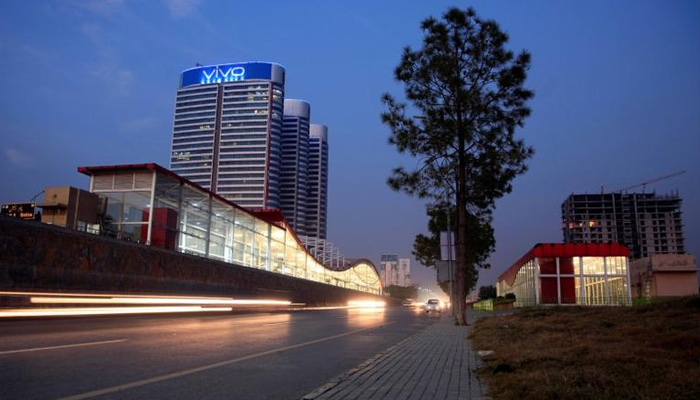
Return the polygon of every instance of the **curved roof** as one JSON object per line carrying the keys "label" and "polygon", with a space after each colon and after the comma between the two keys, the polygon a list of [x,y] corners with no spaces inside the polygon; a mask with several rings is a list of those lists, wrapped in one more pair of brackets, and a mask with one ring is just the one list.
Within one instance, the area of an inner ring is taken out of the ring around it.
{"label": "curved roof", "polygon": [[176,179],[182,184],[183,183],[193,187],[234,208],[239,211],[243,211],[252,217],[261,220],[291,233],[299,248],[305,252],[307,256],[324,268],[332,272],[341,272],[352,270],[357,273],[360,268],[364,265],[368,266],[376,279],[371,282],[369,282],[359,274],[357,274],[360,279],[369,285],[374,285],[378,283],[379,288],[383,288],[375,265],[369,260],[364,258],[355,260],[342,268],[338,269],[331,269],[326,266],[309,252],[298,237],[296,233],[288,223],[279,209],[250,209],[242,207],[211,191],[155,163],[144,163],[142,164],[134,164],[99,166],[82,166],[77,168],[79,172],[90,176],[99,173],[106,173],[118,171],[137,170],[141,170],[145,169],[164,174]]}
{"label": "curved roof", "polygon": [[562,257],[590,257],[629,256],[629,249],[625,245],[616,243],[538,243],[530,250],[498,277],[498,281],[505,280],[508,285],[512,285],[514,283],[517,273],[523,265],[535,258]]}

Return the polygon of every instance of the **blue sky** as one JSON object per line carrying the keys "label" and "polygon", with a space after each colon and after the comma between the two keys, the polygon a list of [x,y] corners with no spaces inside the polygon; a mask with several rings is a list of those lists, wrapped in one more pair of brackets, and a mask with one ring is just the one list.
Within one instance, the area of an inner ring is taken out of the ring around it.
{"label": "blue sky", "polygon": [[[423,202],[392,191],[384,184],[392,167],[415,164],[386,143],[389,133],[379,120],[383,91],[402,97],[402,88],[392,78],[404,46],[420,47],[422,35],[419,26],[424,17],[441,15],[450,5],[473,6],[480,16],[497,20],[510,36],[510,49],[531,51],[533,58],[527,86],[535,91],[532,115],[517,135],[537,150],[527,173],[516,180],[513,193],[498,201],[495,217],[497,248],[491,259],[492,270],[482,271],[480,284],[492,284],[500,273],[538,242],[561,242],[560,204],[572,192],[599,192],[603,184],[609,191],[680,170],[688,172],[646,188],[662,193],[677,189],[682,197],[687,251],[700,254],[700,3],[695,1],[530,1],[526,2],[360,1],[286,1],[244,2],[193,0],[96,0],[0,1],[0,202],[24,201],[51,185],[87,186],[87,178],[77,173],[76,166],[152,162],[168,166],[175,93],[179,72],[194,65],[254,60],[276,61],[287,68],[286,97],[310,101],[312,122],[328,125],[331,150],[329,190],[329,237],[349,256],[365,256],[377,262],[383,252],[410,256],[413,237],[426,229]],[[432,283],[433,272],[414,265],[414,279]]]}

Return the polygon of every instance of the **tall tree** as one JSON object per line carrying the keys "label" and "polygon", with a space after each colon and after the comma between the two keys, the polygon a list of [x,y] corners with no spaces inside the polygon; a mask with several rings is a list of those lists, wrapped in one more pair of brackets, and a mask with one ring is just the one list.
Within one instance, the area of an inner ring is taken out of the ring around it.
{"label": "tall tree", "polygon": [[382,120],[391,130],[389,142],[395,145],[400,153],[407,153],[419,159],[415,170],[395,169],[387,182],[393,189],[439,201],[447,195],[457,209],[456,250],[456,279],[455,310],[458,325],[466,325],[466,301],[468,276],[475,264],[466,254],[469,216],[480,219],[490,216],[496,200],[512,190],[511,181],[526,170],[526,161],[534,151],[514,136],[515,130],[531,113],[526,103],[534,94],[524,87],[531,56],[525,51],[516,54],[504,48],[508,38],[495,21],[480,19],[473,9],[450,8],[440,20],[431,17],[423,21],[421,27],[424,32],[423,47],[417,50],[405,47],[400,64],[395,68],[395,78],[404,84],[405,96],[411,106],[409,114],[406,104],[397,101],[388,93],[382,97],[387,109],[382,115]]}

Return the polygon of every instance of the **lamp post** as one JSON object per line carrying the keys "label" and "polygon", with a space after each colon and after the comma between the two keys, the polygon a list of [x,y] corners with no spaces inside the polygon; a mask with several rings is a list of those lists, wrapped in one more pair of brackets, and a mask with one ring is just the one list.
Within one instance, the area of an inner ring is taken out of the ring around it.
{"label": "lamp post", "polygon": [[[452,254],[453,249],[452,232],[450,218],[450,189],[449,184],[445,189],[446,210],[447,224],[447,257],[446,257],[448,272],[448,289],[450,301],[450,306],[452,315],[455,316],[454,299],[454,291],[455,269],[453,264],[454,262]],[[411,117],[414,119],[421,122],[423,124],[422,129],[426,129],[424,125],[427,118],[421,115]]]}
{"label": "lamp post", "polygon": [[454,282],[453,256],[452,258],[452,234],[450,216],[450,212],[449,191],[446,190],[445,194],[446,198],[446,209],[447,231],[447,254],[448,272],[449,278],[448,283],[448,287],[450,302],[450,307],[452,316],[456,315],[455,314],[454,303],[454,293],[453,289],[454,285],[453,280]]}

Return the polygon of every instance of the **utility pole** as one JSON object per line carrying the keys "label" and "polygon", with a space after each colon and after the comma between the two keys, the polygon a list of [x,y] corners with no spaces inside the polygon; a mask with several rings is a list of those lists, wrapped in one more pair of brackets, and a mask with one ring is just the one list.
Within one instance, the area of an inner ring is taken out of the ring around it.
{"label": "utility pole", "polygon": [[448,288],[450,300],[450,307],[452,316],[455,316],[454,299],[454,293],[453,289],[454,285],[454,272],[452,256],[452,234],[450,218],[450,212],[449,191],[446,190],[446,195],[447,239],[447,258],[449,279],[448,284]]}

